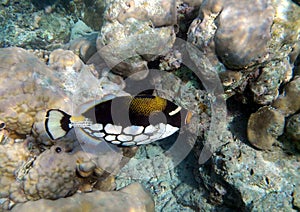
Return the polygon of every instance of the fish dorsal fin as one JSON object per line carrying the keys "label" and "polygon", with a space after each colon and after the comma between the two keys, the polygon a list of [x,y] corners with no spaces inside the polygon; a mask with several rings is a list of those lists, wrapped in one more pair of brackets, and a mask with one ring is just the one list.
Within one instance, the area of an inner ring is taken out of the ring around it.
{"label": "fish dorsal fin", "polygon": [[131,96],[125,92],[119,95],[109,94],[104,96],[103,98],[99,99],[91,100],[86,102],[82,104],[77,107],[74,113],[74,115],[78,116],[82,114],[86,111],[98,104],[102,103],[103,102],[108,101],[120,96]]}

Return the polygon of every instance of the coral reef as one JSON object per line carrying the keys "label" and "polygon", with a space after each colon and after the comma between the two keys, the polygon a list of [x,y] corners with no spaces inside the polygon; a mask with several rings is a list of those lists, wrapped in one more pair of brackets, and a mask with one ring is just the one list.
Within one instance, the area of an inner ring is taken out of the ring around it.
{"label": "coral reef", "polygon": [[270,149],[271,147],[275,142],[277,137],[283,134],[285,122],[285,118],[280,112],[273,108],[268,106],[264,106],[250,116],[248,123],[247,133],[249,141],[251,144],[260,149]]}
{"label": "coral reef", "polygon": [[[191,211],[226,211],[230,210],[255,211],[279,210],[294,211],[300,208],[299,148],[300,72],[300,12],[299,1],[285,0],[226,1],[222,0],[170,0],[145,1],[141,0],[91,1],[87,0],[65,1],[58,0],[32,1],[3,0],[0,5],[0,47],[19,46],[29,50],[13,47],[0,50],[0,159],[0,210],[26,211],[31,210],[82,210]],[[141,92],[146,89],[156,89],[155,93],[193,112],[192,122],[177,134],[152,145],[122,149],[93,139],[78,128],[71,130],[65,138],[54,142],[46,136],[44,126],[45,111],[50,108],[59,108],[73,115],[78,115],[98,101]],[[198,48],[178,41],[175,36],[186,39]],[[131,184],[138,181],[153,195],[153,200],[139,184]],[[226,102],[229,111],[226,117]]]}
{"label": "coral reef", "polygon": [[23,49],[22,48],[11,48],[0,49],[0,59],[1,65],[0,69],[2,76],[0,80],[1,81],[0,92],[1,95],[0,100],[0,120],[5,123],[7,129],[14,133],[23,135],[30,134],[33,123],[43,120],[44,115],[43,114],[47,108],[58,107],[65,109],[67,109],[66,105],[63,100],[64,96],[55,84],[58,80],[51,76],[51,70],[42,62],[39,59]]}
{"label": "coral reef", "polygon": [[51,68],[58,69],[63,69],[61,70],[68,69],[72,69],[77,72],[81,70],[83,65],[83,63],[78,56],[71,51],[69,50],[57,49],[53,51],[52,51],[49,58],[49,65],[53,67]]}
{"label": "coral reef", "polygon": [[[147,72],[147,61],[155,59],[153,56],[163,55],[166,54],[173,44],[175,39],[175,35],[173,26],[176,16],[175,1],[153,1],[145,3],[142,1],[130,1],[127,5],[125,1],[121,0],[110,4],[105,12],[105,22],[102,27],[97,40],[97,47],[98,51],[110,68],[113,68],[113,71],[123,76],[129,76],[134,73],[141,72],[141,76],[135,75],[138,78],[143,78]],[[166,19],[165,17],[171,17]]]}
{"label": "coral reef", "polygon": [[281,84],[287,82],[291,79],[292,73],[292,67],[290,63],[289,63],[287,59],[282,59],[284,60],[271,62],[261,69],[261,73],[257,79],[256,80],[256,81],[251,83],[250,88],[253,94],[253,99],[256,103],[264,105],[272,103],[278,96],[279,94],[279,89]]}
{"label": "coral reef", "polygon": [[[233,69],[242,73],[239,82],[225,86],[225,92],[228,97],[238,93],[243,95],[245,90],[250,87],[254,101],[260,104],[269,104],[278,97],[280,86],[291,79],[293,66],[289,59],[289,55],[298,41],[297,36],[300,28],[299,21],[299,7],[289,1],[284,0],[282,1],[254,1],[255,7],[244,0],[238,4],[234,1],[230,2],[226,1],[226,5],[223,1],[203,1],[200,8],[199,15],[190,26],[188,34],[188,40],[197,46],[200,50],[204,52],[214,66],[221,74],[221,78],[229,78]],[[257,22],[256,18],[261,16],[265,17],[258,20]],[[258,45],[257,42],[263,42]],[[241,33],[246,36],[239,35]]]}
{"label": "coral reef", "polygon": [[[213,1],[207,0],[202,3],[200,8],[199,17],[191,24],[189,32],[189,40],[198,46],[207,49],[213,48],[224,65],[230,69],[241,69],[261,62],[263,58],[267,53],[267,42],[271,39],[270,30],[272,22],[272,18],[274,11],[268,1],[254,1],[251,5],[246,1],[240,1],[238,5],[235,1]],[[257,17],[261,17],[259,22],[257,21]],[[254,42],[258,45],[253,45]],[[258,41],[262,43],[257,44]]]}
{"label": "coral reef", "polygon": [[72,197],[64,198],[55,201],[47,200],[30,201],[25,203],[16,205],[12,211],[34,211],[38,210],[53,211],[79,211],[77,212],[84,211],[136,211],[141,212],[145,211],[149,212],[154,211],[154,205],[153,201],[147,192],[143,188],[140,184],[134,183],[118,191],[106,192],[96,191],[91,193],[77,194],[73,195]]}
{"label": "coral reef", "polygon": [[289,211],[295,211],[295,201],[294,197],[298,197],[294,193],[298,188],[294,185],[299,185],[299,178],[298,174],[300,166],[298,156],[291,156],[287,157],[284,152],[278,149],[274,152],[268,152],[258,151],[237,140],[232,140],[221,148],[212,158],[210,162],[205,165],[200,167],[199,174],[205,186],[209,190],[210,201],[222,209],[229,207],[231,210],[238,209],[236,210],[253,211],[251,210],[259,211],[283,209]]}
{"label": "coral reef", "polygon": [[[111,173],[116,172],[121,166],[125,164],[127,159],[122,159],[122,154],[107,150],[103,146],[91,153],[89,153],[87,148],[82,149],[82,146],[77,142],[69,140],[62,141],[41,152],[41,147],[37,146],[34,139],[27,139],[24,141],[13,140],[7,136],[3,140],[0,146],[1,164],[0,170],[1,174],[1,198],[7,200],[1,204],[1,209],[6,209],[11,208],[14,204],[31,200],[48,199],[54,200],[60,198],[69,196],[78,191],[89,192],[95,189],[105,191],[113,190],[115,188],[114,181],[114,177]],[[131,157],[136,150],[132,148],[123,153],[125,157]]]}
{"label": "coral reef", "polygon": [[[61,11],[51,12],[47,14],[44,10],[37,10],[31,3],[31,1],[8,1],[8,4],[4,6],[0,4],[1,10],[0,17],[6,21],[1,21],[0,28],[2,33],[0,33],[0,47],[16,46],[25,48],[30,49],[50,49],[54,46],[62,45],[69,40],[70,30],[68,30],[71,26],[70,17],[64,15]],[[28,13],[24,13],[25,9]]]}
{"label": "coral reef", "polygon": [[104,12],[107,6],[114,1],[110,0],[103,1],[101,0],[91,1],[81,0],[78,0],[74,1],[68,1],[66,6],[66,2],[65,1],[61,1],[61,2],[66,9],[76,16],[76,19],[80,18],[81,20],[94,30],[100,30],[103,24],[104,20]]}
{"label": "coral reef", "polygon": [[293,114],[300,110],[300,101],[299,97],[300,91],[300,79],[298,76],[297,78],[288,83],[284,88],[284,90],[283,94],[278,97],[273,103],[272,106],[276,108],[282,112],[285,116],[288,116]]}
{"label": "coral reef", "polygon": [[[287,135],[295,141],[299,143],[300,141],[300,114],[294,114],[296,115],[292,115],[288,120],[286,126],[286,131]],[[300,146],[299,144],[298,146]]]}
{"label": "coral reef", "polygon": [[[119,95],[118,93],[125,95],[121,91],[121,87],[109,81],[107,77],[98,79],[91,72],[90,67],[86,65],[72,51],[59,49],[52,52],[49,57],[49,66],[47,66],[35,56],[21,48],[0,49],[1,70],[2,74],[1,99],[1,174],[6,177],[1,178],[1,198],[7,200],[0,206],[4,209],[11,208],[15,203],[41,199],[56,199],[72,195],[78,190],[89,191],[93,189],[110,190],[114,189],[114,178],[110,173],[116,172],[128,159],[122,159],[123,151],[116,149],[112,151],[107,149],[105,143],[90,147],[86,144],[83,151],[76,139],[81,143],[89,141],[79,132],[69,134],[68,138],[54,145],[45,134],[45,130],[43,126],[45,111],[50,108],[60,108],[68,112],[72,112],[72,108],[97,97],[104,97],[107,93]],[[123,156],[131,157],[136,150],[132,148],[125,151]],[[88,83],[94,82],[95,86],[84,84],[78,79],[88,79]]]}
{"label": "coral reef", "polygon": [[[1,175],[0,184],[1,182],[0,198],[6,198],[17,199],[20,201],[25,201],[26,199],[21,189],[20,183],[16,180],[17,176],[21,176],[21,172],[19,171],[21,166],[26,166],[26,161],[30,161],[34,155],[30,151],[28,147],[27,149],[28,142],[16,142],[16,140],[12,139],[7,136],[1,139],[0,151],[1,161],[0,171]],[[7,199],[4,203],[1,203],[1,208],[8,208],[11,202]],[[20,175],[16,174],[20,172]],[[3,130],[0,132],[3,133]]]}
{"label": "coral reef", "polygon": [[[224,65],[230,69],[239,69],[251,66],[256,64],[262,62],[267,53],[267,44],[271,37],[270,33],[270,29],[273,21],[272,17],[274,13],[272,6],[266,1],[255,1],[250,4],[246,1],[241,1],[237,5],[235,1],[225,1],[222,10],[219,15],[217,21],[217,28],[214,39],[216,52]],[[221,6],[213,5],[221,10]],[[206,7],[211,4],[208,1]],[[217,10],[214,7],[213,10]]]}
{"label": "coral reef", "polygon": [[[71,42],[66,45],[66,48],[72,51],[80,57],[83,62],[87,63],[90,58],[97,52],[96,45],[96,41],[98,33],[93,33],[89,35],[84,37],[80,37],[70,41]],[[96,62],[99,63],[99,61]]]}

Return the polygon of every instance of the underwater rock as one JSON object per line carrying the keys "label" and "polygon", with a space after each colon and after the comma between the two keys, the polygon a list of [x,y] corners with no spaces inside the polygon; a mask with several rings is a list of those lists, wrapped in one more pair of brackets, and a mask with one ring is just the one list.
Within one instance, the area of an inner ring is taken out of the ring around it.
{"label": "underwater rock", "polygon": [[[282,84],[288,82],[292,77],[293,61],[290,60],[290,55],[298,41],[297,35],[300,33],[300,7],[292,2],[287,0],[276,0],[272,1],[260,0],[255,1],[250,4],[246,1],[213,1],[207,0],[202,2],[198,17],[191,23],[188,34],[188,41],[196,45],[207,57],[218,72],[228,74],[225,72],[235,70],[241,72],[240,82],[234,83],[228,86],[223,86],[228,97],[238,93],[243,95],[249,84],[254,96],[254,101],[260,104],[269,104],[276,99],[279,93],[279,89]],[[256,17],[260,17],[258,22]]]}
{"label": "underwater rock", "polygon": [[296,189],[294,185],[299,185],[299,173],[300,164],[298,155],[288,155],[278,147],[273,151],[258,151],[238,139],[230,138],[212,157],[210,161],[199,168],[199,175],[208,192],[210,202],[214,203],[219,209],[230,208],[229,210],[250,211],[254,208],[258,211],[274,210],[295,211],[293,194]]}
{"label": "underwater rock", "polygon": [[279,94],[279,90],[280,86],[282,83],[286,83],[291,79],[292,75],[292,67],[288,60],[284,59],[280,61],[273,61],[269,62],[266,66],[261,69],[261,73],[254,83],[253,81],[250,85],[250,90],[251,90],[253,94],[253,98],[256,103],[264,105],[272,103],[278,96]]}
{"label": "underwater rock", "polygon": [[[89,144],[81,145],[77,142],[65,140],[66,141],[61,141],[57,144],[46,150],[36,157],[28,172],[21,181],[23,190],[27,200],[50,199],[57,199],[73,195],[76,191],[89,192],[95,189],[99,189],[105,191],[114,189],[114,177],[111,173],[116,173],[122,165],[122,152],[118,153],[110,150],[105,151],[105,144],[101,150],[92,152],[86,146]],[[135,150],[131,148],[128,150],[134,155]]]}
{"label": "underwater rock", "polygon": [[286,126],[286,131],[287,135],[295,141],[300,142],[300,113],[293,115],[289,118],[288,119]]}
{"label": "underwater rock", "polygon": [[261,62],[267,53],[267,44],[271,37],[270,30],[272,24],[274,12],[271,4],[267,0],[255,1],[250,4],[246,1],[219,1],[205,0],[201,5],[198,18],[194,20],[190,27],[189,34],[189,40],[201,48],[209,49],[211,48],[215,50],[216,54],[227,68],[232,69],[241,69]]}
{"label": "underwater rock", "polygon": [[89,35],[71,40],[66,46],[69,50],[73,51],[76,55],[78,55],[83,62],[87,63],[90,58],[97,52],[96,44],[96,40],[98,35],[98,33],[94,32],[96,33],[92,33]]}
{"label": "underwater rock", "polygon": [[83,63],[78,56],[71,51],[69,50],[57,49],[53,51],[52,51],[49,57],[49,65],[54,69],[59,70],[68,69],[72,69],[78,72],[79,71],[80,71],[83,66]]}
{"label": "underwater rock", "polygon": [[300,77],[297,77],[294,79],[286,85],[285,85],[283,94],[282,94],[273,102],[272,106],[280,111],[286,116],[288,116],[297,112],[300,108],[300,100],[299,96],[300,92]]}
{"label": "underwater rock", "polygon": [[203,0],[184,0],[181,2],[186,3],[190,6],[196,7],[200,6],[203,2]]}
{"label": "underwater rock", "polygon": [[175,40],[175,34],[173,24],[175,24],[176,16],[176,8],[175,1],[153,1],[145,3],[139,0],[129,1],[119,0],[109,5],[105,13],[105,21],[97,39],[97,48],[99,53],[107,63],[110,68],[116,73],[123,76],[129,76],[134,73],[140,72],[140,75],[135,75],[137,79],[140,78],[144,78],[148,71],[147,65],[147,61],[152,60],[157,56],[166,54],[172,46]]}
{"label": "underwater rock", "polygon": [[6,124],[6,128],[12,132],[10,133],[15,133],[23,135],[27,135],[31,132],[32,126],[35,122],[43,120],[45,112],[47,108],[57,107],[67,109],[68,105],[64,101],[60,88],[55,86],[58,80],[51,75],[52,71],[42,62],[35,56],[25,50],[20,48],[13,47],[9,48],[0,49],[0,63],[2,64],[0,68],[1,75],[0,84],[0,119]]}
{"label": "underwater rock", "polygon": [[78,20],[78,18],[79,18],[90,27],[94,30],[100,30],[103,24],[104,12],[107,6],[113,0],[108,0],[104,1],[100,0],[92,1],[81,0],[78,0],[74,1],[61,1],[61,4],[76,17],[74,20]]}
{"label": "underwater rock", "polygon": [[[172,159],[167,157],[161,157],[165,149],[158,145],[153,146],[149,145],[150,146],[140,147],[140,148],[134,158],[122,169],[116,177],[117,188],[121,188],[137,180],[143,184],[152,194],[155,204],[155,211],[186,211],[190,212],[195,211],[211,211],[213,206],[209,204],[205,198],[202,197],[206,194],[203,189],[196,189],[199,185],[195,178],[199,178],[195,174],[198,165],[197,160],[191,152],[179,165],[172,169],[173,164]],[[169,139],[169,141],[163,141],[169,143],[173,139]]]}
{"label": "underwater rock", "polygon": [[[100,147],[102,150],[91,152],[85,147],[84,148],[77,142],[69,140],[61,141],[41,153],[33,140],[28,139],[22,142],[15,142],[18,141],[7,137],[5,143],[0,145],[0,150],[1,160],[0,171],[2,176],[0,181],[1,185],[0,194],[0,198],[5,198],[12,204],[23,202],[30,200],[49,199],[53,200],[73,195],[76,191],[89,192],[96,190],[109,191],[115,189],[114,178],[114,174],[135,154],[136,148],[131,148],[127,149],[123,156],[130,157],[122,159],[122,152],[107,151]],[[9,206],[1,204],[1,208],[5,209]]]}
{"label": "underwater rock", "polygon": [[28,49],[46,49],[50,50],[54,47],[61,46],[69,40],[71,23],[70,21],[71,17],[65,14],[62,10],[52,11],[51,7],[47,8],[50,9],[48,14],[43,10],[38,10],[32,5],[31,1],[9,1],[9,5],[3,9],[1,8],[2,13],[1,14],[2,20],[0,26],[1,31],[0,36],[0,47],[16,46]]}
{"label": "underwater rock", "polygon": [[251,3],[250,5],[248,1],[238,1],[240,2],[232,1],[225,1],[221,12],[217,20],[217,30],[214,39],[215,43],[216,53],[226,67],[233,69],[239,69],[253,65],[261,62],[267,53],[267,44],[271,37],[270,31],[273,20],[274,12],[271,4],[266,0],[258,0]]}
{"label": "underwater rock", "polygon": [[86,211],[131,211],[146,212],[150,212],[154,211],[154,204],[152,199],[148,193],[144,189],[140,184],[134,183],[118,191],[105,192],[99,191],[91,192],[93,193],[76,194],[71,197],[59,199],[54,201],[44,199],[36,201],[31,201],[21,204],[16,205],[11,211],[35,211],[39,210],[52,211],[66,211],[64,212],[71,211],[77,212]]}
{"label": "underwater rock", "polygon": [[[295,207],[295,208],[299,209],[300,207],[300,186],[298,183],[298,186],[297,184],[293,193],[293,203]],[[299,3],[300,5],[300,2]]]}
{"label": "underwater rock", "polygon": [[283,134],[285,122],[285,117],[277,110],[269,106],[265,106],[263,107],[262,107],[256,112],[252,114],[251,115],[248,122],[247,133],[248,139],[251,144],[256,147],[260,149],[270,149],[275,142],[277,137]]}
{"label": "underwater rock", "polygon": [[83,21],[79,20],[73,25],[73,26],[71,30],[70,41],[71,41],[78,38],[87,36],[91,34],[92,32],[93,34],[93,30],[84,23]]}

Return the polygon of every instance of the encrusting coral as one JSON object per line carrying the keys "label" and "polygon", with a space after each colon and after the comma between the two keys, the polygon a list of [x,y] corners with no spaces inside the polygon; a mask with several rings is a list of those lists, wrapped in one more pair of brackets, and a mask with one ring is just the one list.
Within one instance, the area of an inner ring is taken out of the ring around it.
{"label": "encrusting coral", "polygon": [[248,138],[251,144],[256,147],[260,149],[270,149],[275,142],[276,142],[276,138],[282,134],[284,130],[285,118],[280,112],[273,108],[268,106],[265,106],[261,108],[255,113],[251,114],[250,119],[249,117],[247,132]]}
{"label": "encrusting coral", "polygon": [[296,77],[295,79],[290,82],[286,85],[285,85],[283,94],[278,97],[273,103],[272,105],[273,107],[278,109],[279,110],[286,116],[292,115],[298,111],[299,111],[300,107],[300,100],[299,96],[300,92],[300,77]]}
{"label": "encrusting coral", "polygon": [[43,200],[32,201],[15,206],[12,211],[30,211],[43,210],[51,212],[59,211],[64,212],[72,211],[76,212],[87,211],[124,211],[149,212],[154,211],[154,203],[150,196],[139,183],[134,183],[118,191],[114,191],[108,192],[97,191],[90,193],[80,194],[76,194],[71,197],[61,199],[54,201],[41,199]]}

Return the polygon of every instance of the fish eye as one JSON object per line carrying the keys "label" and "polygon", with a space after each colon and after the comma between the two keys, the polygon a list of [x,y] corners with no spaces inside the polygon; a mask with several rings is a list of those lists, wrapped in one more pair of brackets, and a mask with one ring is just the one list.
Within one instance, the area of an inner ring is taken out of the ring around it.
{"label": "fish eye", "polygon": [[0,122],[0,129],[4,129],[6,125],[3,121],[1,124]]}
{"label": "fish eye", "polygon": [[59,147],[56,147],[55,151],[58,153],[59,153],[63,150]]}

